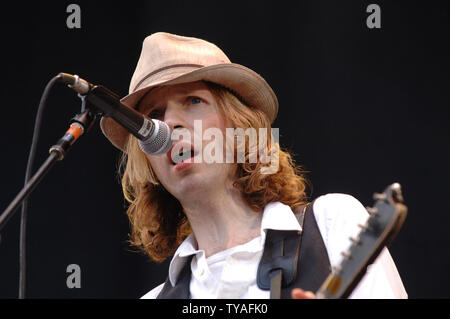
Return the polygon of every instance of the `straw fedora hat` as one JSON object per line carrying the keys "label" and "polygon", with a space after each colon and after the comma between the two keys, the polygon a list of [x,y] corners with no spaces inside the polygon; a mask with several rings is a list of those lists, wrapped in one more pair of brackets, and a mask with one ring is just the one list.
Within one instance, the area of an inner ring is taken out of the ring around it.
{"label": "straw fedora hat", "polygon": [[[146,37],[143,43],[140,57],[130,83],[129,92],[121,101],[126,107],[135,108],[147,92],[152,88],[165,85],[171,85],[206,80],[223,86],[231,91],[249,107],[259,109],[266,113],[272,123],[278,112],[278,103],[276,95],[268,84],[260,75],[248,68],[241,65],[232,63],[219,47],[213,44],[201,39],[176,35],[162,32],[158,32]],[[103,117],[100,122],[102,132],[111,142],[115,146],[123,151],[125,147],[129,134],[126,130],[111,118]]]}

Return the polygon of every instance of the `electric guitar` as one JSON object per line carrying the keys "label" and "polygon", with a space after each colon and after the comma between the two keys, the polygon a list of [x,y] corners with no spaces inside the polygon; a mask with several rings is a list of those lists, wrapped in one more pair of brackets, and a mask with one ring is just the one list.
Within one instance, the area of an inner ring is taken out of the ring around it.
{"label": "electric guitar", "polygon": [[379,254],[383,248],[388,246],[397,234],[402,226],[407,214],[407,208],[404,204],[400,184],[394,183],[386,188],[383,193],[375,193],[374,198],[375,202],[374,207],[368,207],[366,208],[370,216],[364,225],[357,225],[362,229],[357,238],[349,238],[353,242],[347,251],[342,252],[343,259],[339,266],[333,268],[332,272],[325,281],[316,293],[317,299],[330,299],[347,298],[366,272],[367,268],[375,259]]}

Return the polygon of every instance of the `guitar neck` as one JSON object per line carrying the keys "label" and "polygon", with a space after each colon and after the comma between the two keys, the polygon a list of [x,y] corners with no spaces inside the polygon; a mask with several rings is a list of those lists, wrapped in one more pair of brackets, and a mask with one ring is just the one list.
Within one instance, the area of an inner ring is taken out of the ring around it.
{"label": "guitar neck", "polygon": [[349,250],[342,253],[344,258],[340,265],[334,268],[332,273],[328,277],[316,293],[317,298],[322,299],[332,299],[347,298],[365,274],[368,266],[372,263],[380,253],[384,247],[387,247],[399,231],[406,217],[407,211],[406,206],[400,203],[393,205],[384,201],[377,204],[366,224],[360,226],[362,230],[357,238],[353,239]]}

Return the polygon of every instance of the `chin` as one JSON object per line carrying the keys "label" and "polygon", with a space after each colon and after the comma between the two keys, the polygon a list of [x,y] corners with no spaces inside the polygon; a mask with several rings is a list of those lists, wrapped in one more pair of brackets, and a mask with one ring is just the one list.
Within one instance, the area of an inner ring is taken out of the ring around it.
{"label": "chin", "polygon": [[179,196],[182,198],[191,197],[204,196],[208,193],[224,184],[221,181],[221,176],[218,176],[211,174],[212,172],[207,173],[205,172],[197,172],[186,175],[177,182],[174,190],[177,194]]}

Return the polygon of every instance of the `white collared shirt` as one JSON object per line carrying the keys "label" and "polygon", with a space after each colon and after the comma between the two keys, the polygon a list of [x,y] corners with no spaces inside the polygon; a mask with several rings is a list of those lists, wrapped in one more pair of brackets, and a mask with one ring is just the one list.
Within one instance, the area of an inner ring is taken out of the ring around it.
{"label": "white collared shirt", "polygon": [[[192,275],[190,285],[191,299],[228,298],[233,299],[237,298],[266,299],[270,297],[270,291],[261,289],[257,286],[256,279],[258,265],[262,255],[267,229],[282,230],[302,230],[290,207],[279,202],[267,204],[264,210],[261,225],[260,236],[246,243],[217,253],[205,259],[205,251],[197,249],[197,243],[193,234],[189,235],[176,251],[169,267],[169,277],[171,284],[175,284],[177,278],[189,256],[194,255],[191,264]],[[327,251],[331,266],[337,266],[343,258],[341,252],[347,249],[351,244],[349,237],[356,237],[360,230],[357,224],[363,224],[368,217],[367,211],[360,202],[350,195],[340,194],[329,194],[318,197],[314,202],[314,214]],[[407,294],[389,251],[385,247],[373,264],[369,266],[366,274],[353,291],[349,298],[407,298]],[[153,299],[158,295],[164,284],[161,284],[143,296],[142,299]]]}

